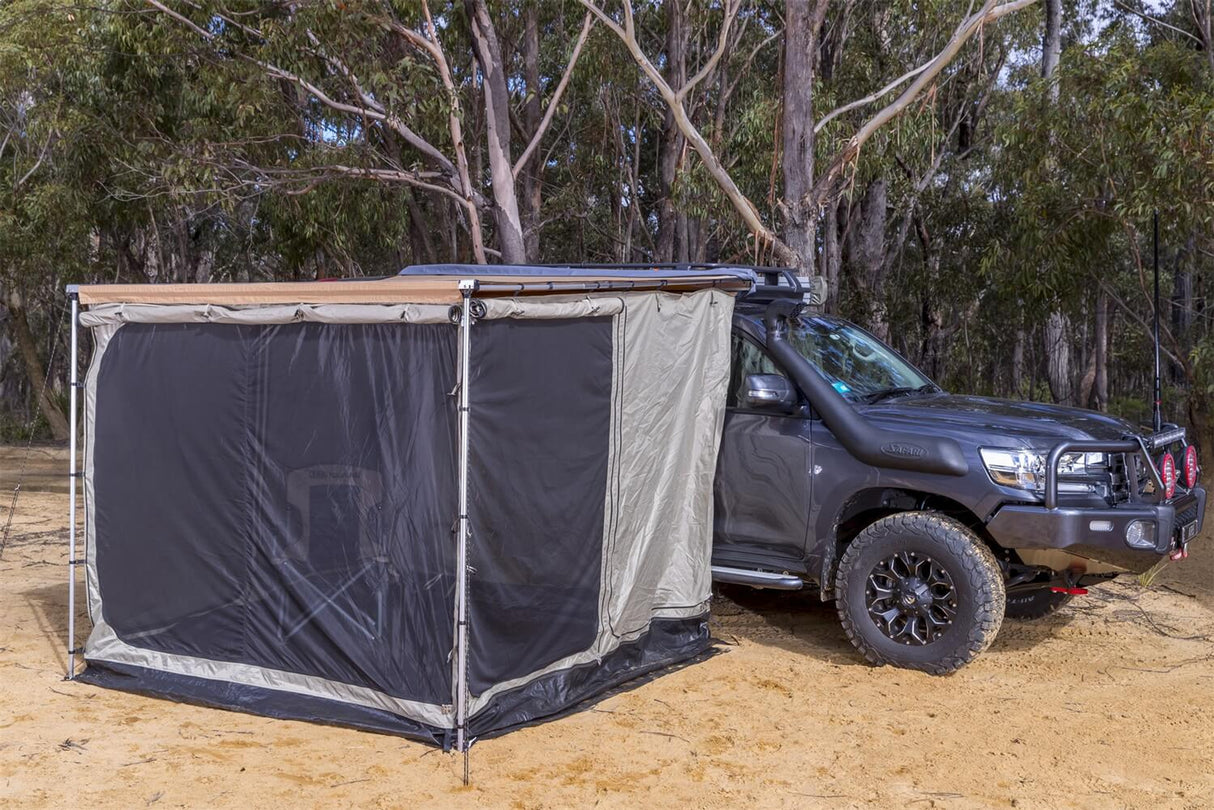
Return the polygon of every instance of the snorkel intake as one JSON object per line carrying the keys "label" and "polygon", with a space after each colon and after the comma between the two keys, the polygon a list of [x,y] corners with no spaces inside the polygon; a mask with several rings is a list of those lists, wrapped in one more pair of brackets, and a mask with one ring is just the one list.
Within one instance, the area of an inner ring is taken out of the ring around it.
{"label": "snorkel intake", "polygon": [[803,302],[790,299],[776,299],[769,304],[764,315],[767,348],[775,360],[786,369],[828,428],[848,452],[858,459],[877,467],[956,476],[966,475],[969,466],[959,444],[953,439],[895,431],[873,425],[836,391],[821,373],[787,341],[789,321],[799,316],[804,306]]}

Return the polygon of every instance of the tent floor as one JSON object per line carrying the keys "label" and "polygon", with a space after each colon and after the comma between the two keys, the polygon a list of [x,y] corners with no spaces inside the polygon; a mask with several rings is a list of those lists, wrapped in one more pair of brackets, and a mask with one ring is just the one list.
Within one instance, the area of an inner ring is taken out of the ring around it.
{"label": "tent floor", "polygon": [[[653,621],[647,634],[616,649],[601,661],[547,674],[529,683],[500,694],[468,722],[471,738],[489,737],[579,711],[615,693],[641,685],[662,674],[709,657],[713,652],[706,615],[690,619]],[[77,679],[90,684],[187,703],[244,712],[282,719],[291,719],[345,726],[406,737],[449,749],[455,744],[453,731],[436,728],[384,711],[327,699],[109,662],[91,660]]]}

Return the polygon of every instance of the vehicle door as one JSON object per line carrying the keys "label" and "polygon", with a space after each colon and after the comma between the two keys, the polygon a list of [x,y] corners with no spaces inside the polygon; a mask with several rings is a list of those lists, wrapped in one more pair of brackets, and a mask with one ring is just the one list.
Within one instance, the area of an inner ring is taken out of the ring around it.
{"label": "vehicle door", "polygon": [[793,569],[803,559],[809,517],[812,460],[809,408],[798,392],[795,408],[758,404],[747,394],[750,375],[778,375],[785,378],[794,392],[796,386],[758,343],[736,330],[732,337],[730,382],[715,485],[714,565],[769,565]]}

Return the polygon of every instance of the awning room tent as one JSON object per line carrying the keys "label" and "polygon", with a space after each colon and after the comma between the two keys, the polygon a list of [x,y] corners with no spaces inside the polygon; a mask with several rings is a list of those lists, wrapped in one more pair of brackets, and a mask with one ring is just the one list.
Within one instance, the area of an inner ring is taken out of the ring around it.
{"label": "awning room tent", "polygon": [[602,271],[444,266],[373,281],[254,284],[80,286],[78,323],[92,332],[94,349],[84,391],[85,570],[91,621],[81,679],[95,684],[278,717],[308,719],[408,735],[452,747],[560,712],[626,680],[693,657],[708,647],[712,483],[728,373],[732,294],[750,285],[746,271]]}

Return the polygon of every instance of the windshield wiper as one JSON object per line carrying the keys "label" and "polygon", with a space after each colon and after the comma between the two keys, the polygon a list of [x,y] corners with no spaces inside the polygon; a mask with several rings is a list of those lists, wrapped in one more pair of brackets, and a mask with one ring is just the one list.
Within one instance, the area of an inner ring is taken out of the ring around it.
{"label": "windshield wiper", "polygon": [[895,387],[881,390],[871,394],[866,397],[866,402],[870,404],[876,403],[887,399],[911,394],[932,393],[941,390],[933,383],[929,383],[922,386],[916,387]]}

